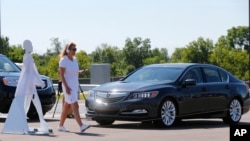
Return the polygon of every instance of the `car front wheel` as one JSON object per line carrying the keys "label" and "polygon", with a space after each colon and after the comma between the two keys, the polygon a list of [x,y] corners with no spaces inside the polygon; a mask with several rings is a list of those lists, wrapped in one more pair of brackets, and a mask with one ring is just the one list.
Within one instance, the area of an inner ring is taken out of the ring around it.
{"label": "car front wheel", "polygon": [[242,114],[242,107],[240,101],[237,99],[233,99],[230,103],[228,108],[229,108],[228,110],[227,117],[223,118],[223,121],[228,124],[236,124],[240,121]]}
{"label": "car front wheel", "polygon": [[177,109],[175,104],[173,100],[169,99],[166,99],[163,103],[160,108],[160,120],[154,121],[154,125],[155,124],[160,127],[170,127],[174,125],[177,119],[176,118],[177,113]]}
{"label": "car front wheel", "polygon": [[[27,117],[32,120],[36,120],[39,119],[39,115],[38,115],[37,111],[30,111],[27,113]],[[45,115],[44,111],[43,114],[42,112],[43,116]]]}

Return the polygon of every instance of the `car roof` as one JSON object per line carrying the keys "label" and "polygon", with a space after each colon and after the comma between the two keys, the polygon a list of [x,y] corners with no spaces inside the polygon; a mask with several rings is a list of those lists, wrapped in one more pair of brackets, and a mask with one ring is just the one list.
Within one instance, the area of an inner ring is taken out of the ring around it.
{"label": "car roof", "polygon": [[211,66],[218,67],[216,66],[211,64],[207,64],[195,63],[164,63],[160,64],[152,64],[145,67],[176,67],[183,68],[187,68],[191,66]]}

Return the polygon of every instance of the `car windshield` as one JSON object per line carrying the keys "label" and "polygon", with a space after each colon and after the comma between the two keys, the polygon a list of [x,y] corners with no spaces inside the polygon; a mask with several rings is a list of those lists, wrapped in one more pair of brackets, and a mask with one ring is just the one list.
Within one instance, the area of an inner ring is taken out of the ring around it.
{"label": "car windshield", "polygon": [[0,72],[20,72],[20,69],[10,60],[6,57],[5,56],[1,56],[0,59]]}
{"label": "car windshield", "polygon": [[145,67],[147,68],[143,68],[136,71],[132,74],[126,78],[123,80],[127,82],[140,81],[159,81],[172,82],[176,80],[183,70],[183,68],[171,67]]}

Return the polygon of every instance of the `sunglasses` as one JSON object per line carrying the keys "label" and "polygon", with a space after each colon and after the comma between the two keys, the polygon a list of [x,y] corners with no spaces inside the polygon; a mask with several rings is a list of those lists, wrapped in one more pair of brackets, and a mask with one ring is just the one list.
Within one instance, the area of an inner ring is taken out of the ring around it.
{"label": "sunglasses", "polygon": [[70,50],[77,51],[77,48],[73,48]]}

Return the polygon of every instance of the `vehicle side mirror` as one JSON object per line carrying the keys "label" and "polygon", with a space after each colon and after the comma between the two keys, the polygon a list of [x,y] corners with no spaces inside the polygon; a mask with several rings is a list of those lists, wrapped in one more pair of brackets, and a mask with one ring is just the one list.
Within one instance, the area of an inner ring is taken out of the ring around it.
{"label": "vehicle side mirror", "polygon": [[123,77],[118,80],[121,81],[125,78]]}
{"label": "vehicle side mirror", "polygon": [[196,80],[194,79],[186,79],[183,84],[185,86],[192,86],[196,85]]}

